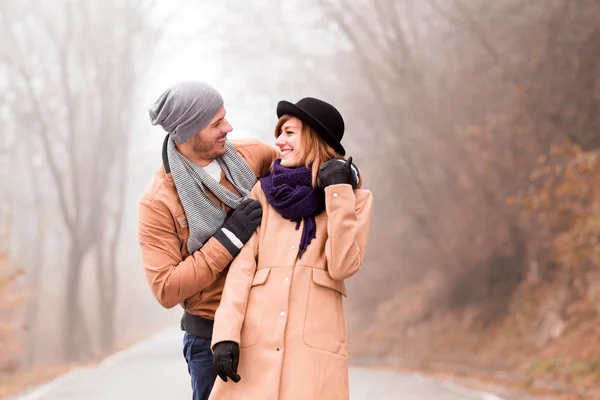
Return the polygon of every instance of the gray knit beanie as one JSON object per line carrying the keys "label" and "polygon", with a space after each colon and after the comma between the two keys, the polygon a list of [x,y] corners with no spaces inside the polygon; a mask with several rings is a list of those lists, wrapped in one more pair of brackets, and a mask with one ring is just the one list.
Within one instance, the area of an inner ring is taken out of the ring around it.
{"label": "gray knit beanie", "polygon": [[153,125],[159,125],[170,134],[176,144],[186,142],[207,126],[224,104],[222,97],[218,91],[211,86],[203,82],[185,81],[173,85],[162,94],[149,109],[150,118]]}

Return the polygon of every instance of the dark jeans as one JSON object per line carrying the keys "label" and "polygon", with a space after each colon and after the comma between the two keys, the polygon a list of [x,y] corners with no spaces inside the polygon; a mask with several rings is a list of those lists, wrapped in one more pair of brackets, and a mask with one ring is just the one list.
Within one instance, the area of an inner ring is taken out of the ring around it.
{"label": "dark jeans", "polygon": [[193,394],[193,400],[207,400],[209,396],[217,376],[213,368],[212,353],[210,349],[211,340],[197,337],[185,332],[183,342],[183,353],[187,363],[191,379]]}

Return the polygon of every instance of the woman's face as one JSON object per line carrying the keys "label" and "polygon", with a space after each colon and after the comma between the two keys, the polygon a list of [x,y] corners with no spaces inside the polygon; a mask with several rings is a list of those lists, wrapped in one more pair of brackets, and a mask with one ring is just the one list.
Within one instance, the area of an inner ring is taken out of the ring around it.
{"label": "woman's face", "polygon": [[279,147],[281,154],[281,165],[285,167],[297,167],[303,164],[303,158],[301,146],[301,139],[303,124],[297,117],[292,117],[284,123],[281,128],[281,131],[275,142],[276,146]]}

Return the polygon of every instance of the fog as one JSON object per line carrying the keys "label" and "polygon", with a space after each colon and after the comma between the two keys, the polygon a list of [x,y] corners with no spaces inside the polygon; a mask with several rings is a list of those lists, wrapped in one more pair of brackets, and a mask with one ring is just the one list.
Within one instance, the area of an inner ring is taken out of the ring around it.
{"label": "fog", "polygon": [[[161,164],[162,128],[150,125],[148,107],[169,86],[181,80],[205,80],[221,92],[232,128],[229,139],[252,137],[274,145],[275,106],[279,100],[296,101],[305,96],[319,97],[337,106],[346,120],[345,146],[376,199],[368,250],[362,270],[348,282],[349,296],[345,304],[350,354],[357,360],[402,366],[460,366],[532,373],[532,365],[589,361],[598,354],[574,353],[572,340],[591,333],[583,328],[597,319],[598,213],[598,78],[600,72],[599,7],[594,1],[482,1],[339,0],[238,2],[122,0],[0,0],[0,253],[1,377],[22,371],[96,359],[180,322],[181,308],[163,309],[152,295],[142,267],[137,240],[137,205],[141,194]],[[544,379],[557,372],[547,367],[534,377]],[[583,378],[599,373],[592,367]]]}

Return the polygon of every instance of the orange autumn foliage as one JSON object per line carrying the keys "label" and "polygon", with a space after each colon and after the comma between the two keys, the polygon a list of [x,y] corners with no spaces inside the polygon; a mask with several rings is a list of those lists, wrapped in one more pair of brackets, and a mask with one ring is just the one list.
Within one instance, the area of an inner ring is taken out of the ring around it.
{"label": "orange autumn foliage", "polygon": [[560,153],[556,148],[552,149],[546,162],[531,174],[532,185],[518,197],[518,202],[532,219],[549,233],[547,239],[554,256],[561,266],[571,269],[585,269],[596,268],[600,263],[600,247],[598,243],[600,235],[600,150],[584,151],[578,146],[568,142]]}
{"label": "orange autumn foliage", "polygon": [[10,263],[6,254],[0,252],[0,383],[13,373],[17,367],[18,363],[16,358],[19,352],[19,343],[18,339],[19,331],[19,318],[24,304],[22,295],[19,286],[18,278],[22,274],[21,270]]}

